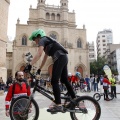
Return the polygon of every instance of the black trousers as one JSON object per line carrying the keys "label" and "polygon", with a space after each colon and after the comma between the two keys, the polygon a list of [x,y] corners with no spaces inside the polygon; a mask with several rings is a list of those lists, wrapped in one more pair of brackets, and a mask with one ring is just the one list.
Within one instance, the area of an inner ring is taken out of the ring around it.
{"label": "black trousers", "polygon": [[116,98],[116,86],[111,86],[111,93],[115,95]]}
{"label": "black trousers", "polygon": [[62,55],[54,62],[53,66],[52,75],[51,82],[53,89],[53,91],[55,99],[55,103],[57,104],[61,104],[60,94],[60,90],[59,86],[60,85],[58,84],[60,79],[61,83],[64,83],[68,91],[72,98],[75,98],[75,94],[69,81],[68,80],[68,73],[67,66],[68,60],[67,55]]}
{"label": "black trousers", "polygon": [[104,89],[104,99],[108,98],[108,94],[107,90]]}

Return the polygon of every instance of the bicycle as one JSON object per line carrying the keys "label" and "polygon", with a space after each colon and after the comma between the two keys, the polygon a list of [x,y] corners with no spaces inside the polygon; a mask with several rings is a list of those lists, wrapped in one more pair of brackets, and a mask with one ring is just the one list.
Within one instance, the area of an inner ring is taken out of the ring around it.
{"label": "bicycle", "polygon": [[[52,101],[54,101],[53,94],[53,92],[46,89],[38,85],[39,81],[39,80],[36,76],[38,75],[34,75],[29,72],[29,73],[35,80],[35,85],[30,96],[21,96],[17,98],[14,100],[13,101],[10,107],[10,116],[11,120],[28,120],[26,119],[38,120],[39,114],[39,108],[37,103],[34,99],[34,95],[36,91],[37,91]],[[61,99],[62,99],[65,101],[61,104],[63,104],[64,112],[62,113],[69,112],[72,120],[87,120],[89,117],[89,120],[99,120],[101,113],[101,108],[99,104],[96,100],[89,96],[76,96],[76,98],[74,99],[71,98],[68,93],[61,93]],[[57,112],[53,113],[51,111],[51,114],[57,114]]]}
{"label": "bicycle", "polygon": [[[93,96],[93,98],[97,101],[99,101],[101,98],[102,95],[103,97],[105,93],[95,93]],[[114,93],[113,95],[110,91],[109,93],[109,89],[106,91],[108,92],[108,96],[109,100],[113,100],[114,98]]]}

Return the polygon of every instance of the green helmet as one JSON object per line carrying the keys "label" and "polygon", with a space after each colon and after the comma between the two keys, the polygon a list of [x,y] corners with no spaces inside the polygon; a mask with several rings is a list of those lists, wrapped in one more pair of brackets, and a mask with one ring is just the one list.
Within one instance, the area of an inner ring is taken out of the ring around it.
{"label": "green helmet", "polygon": [[29,40],[33,40],[34,37],[37,37],[37,35],[41,35],[39,36],[43,37],[47,35],[45,34],[44,30],[40,29],[33,31],[31,36],[30,36]]}

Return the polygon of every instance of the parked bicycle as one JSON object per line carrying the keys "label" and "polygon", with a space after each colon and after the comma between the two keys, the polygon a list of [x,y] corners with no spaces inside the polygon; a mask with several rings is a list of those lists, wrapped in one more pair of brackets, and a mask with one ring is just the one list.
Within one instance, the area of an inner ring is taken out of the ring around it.
{"label": "parked bicycle", "polygon": [[[101,98],[102,95],[103,97],[105,93],[95,93],[93,96],[93,98],[97,101],[99,101]],[[107,90],[108,94],[107,92],[108,96],[109,100],[113,100],[114,98],[114,94],[112,94],[111,91],[110,93],[108,88],[108,92]]]}
{"label": "parked bicycle", "polygon": [[[39,114],[39,107],[37,103],[34,99],[35,92],[37,91],[52,101],[54,101],[53,92],[48,90],[47,90],[43,87],[38,84],[39,82],[39,78],[38,80],[37,75],[33,75],[32,73],[29,73],[34,80],[35,78],[35,85],[32,92],[30,97],[25,96],[21,96],[17,98],[14,100],[13,101],[10,107],[10,116],[11,120],[27,120],[27,119],[34,120],[38,120]],[[93,120],[99,120],[101,113],[101,108],[99,104],[96,100],[89,96],[76,96],[76,99],[72,99],[69,95],[68,93],[61,93],[61,99],[62,99],[65,101],[62,103],[64,108],[64,112],[62,113],[69,112],[70,114],[70,116],[72,120],[88,120],[86,119]],[[51,114],[57,114],[57,112],[52,113],[51,111]],[[19,119],[18,118],[19,116]]]}

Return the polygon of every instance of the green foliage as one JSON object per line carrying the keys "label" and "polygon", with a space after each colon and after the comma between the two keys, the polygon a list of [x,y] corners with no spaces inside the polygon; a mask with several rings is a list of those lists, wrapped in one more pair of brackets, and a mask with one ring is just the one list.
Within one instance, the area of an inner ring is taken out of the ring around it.
{"label": "green foliage", "polygon": [[106,63],[107,60],[105,58],[101,57],[97,57],[97,61],[96,59],[95,61],[90,63],[90,74],[98,74],[99,75],[104,74],[103,67]]}

